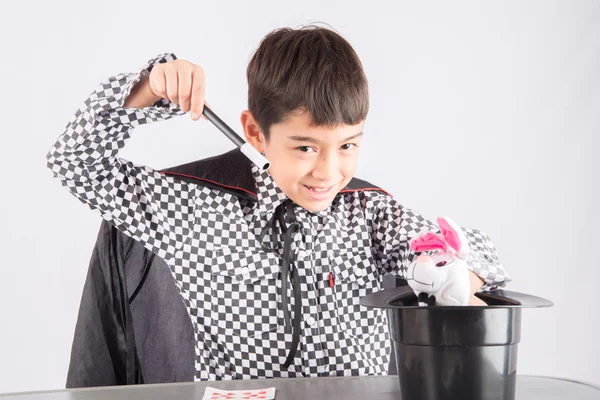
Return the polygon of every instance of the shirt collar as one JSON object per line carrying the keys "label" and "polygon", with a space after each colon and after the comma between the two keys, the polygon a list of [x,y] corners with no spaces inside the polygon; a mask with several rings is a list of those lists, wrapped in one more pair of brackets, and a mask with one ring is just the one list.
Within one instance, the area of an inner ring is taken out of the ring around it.
{"label": "shirt collar", "polygon": [[261,216],[269,215],[274,211],[277,206],[287,199],[287,197],[279,187],[268,171],[260,171],[256,165],[252,165],[252,172],[256,182],[258,210]]}
{"label": "shirt collar", "polygon": [[[269,219],[278,205],[279,205],[288,198],[275,181],[268,171],[261,171],[256,165],[252,165],[252,173],[256,182],[258,211],[262,219]],[[314,214],[328,218],[331,214],[331,205],[328,208],[320,212],[314,213]]]}

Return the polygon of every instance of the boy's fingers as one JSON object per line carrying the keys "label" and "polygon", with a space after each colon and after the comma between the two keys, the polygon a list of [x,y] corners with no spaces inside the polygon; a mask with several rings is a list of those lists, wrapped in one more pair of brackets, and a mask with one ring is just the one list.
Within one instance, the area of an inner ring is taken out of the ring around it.
{"label": "boy's fingers", "polygon": [[175,69],[171,68],[165,68],[166,91],[168,99],[174,103],[179,104],[178,91],[178,77]]}
{"label": "boy's fingers", "polygon": [[178,98],[180,109],[185,112],[190,111],[191,95],[192,85],[192,81],[191,72],[185,69],[181,69],[178,73]]}
{"label": "boy's fingers", "polygon": [[191,105],[192,119],[196,120],[203,116],[202,113],[204,105],[205,89],[205,83],[203,70],[199,67],[195,68],[192,74],[192,84],[191,101]]}
{"label": "boy's fingers", "polygon": [[166,92],[166,88],[165,75],[163,70],[156,68],[157,71],[153,70],[149,80],[149,84],[151,89],[154,95],[159,96],[163,99],[167,97]]}

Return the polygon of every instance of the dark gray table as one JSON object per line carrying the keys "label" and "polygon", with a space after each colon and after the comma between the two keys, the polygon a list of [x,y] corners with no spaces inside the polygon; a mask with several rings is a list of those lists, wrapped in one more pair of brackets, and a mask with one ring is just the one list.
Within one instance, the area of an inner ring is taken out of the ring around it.
{"label": "dark gray table", "polygon": [[[397,376],[368,376],[364,377],[337,377],[272,379],[166,384],[123,386],[9,394],[1,395],[2,400],[129,400],[162,400],[166,399],[197,400],[202,399],[206,386],[234,390],[276,387],[276,400],[365,399],[390,400],[400,400],[400,388]],[[564,379],[533,376],[518,376],[516,400],[593,400],[600,400],[600,386]]]}

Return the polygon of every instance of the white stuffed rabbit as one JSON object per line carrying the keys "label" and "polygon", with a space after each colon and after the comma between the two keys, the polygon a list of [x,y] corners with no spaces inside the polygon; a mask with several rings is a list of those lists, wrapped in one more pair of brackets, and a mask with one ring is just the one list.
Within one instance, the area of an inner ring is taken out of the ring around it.
{"label": "white stuffed rabbit", "polygon": [[416,252],[436,251],[429,255],[422,253],[408,266],[407,279],[409,285],[417,295],[420,305],[440,305],[445,306],[468,305],[471,294],[469,272],[466,262],[469,251],[469,244],[460,227],[449,219],[440,217],[437,221],[441,234],[430,232],[422,232],[410,241],[410,249]]}

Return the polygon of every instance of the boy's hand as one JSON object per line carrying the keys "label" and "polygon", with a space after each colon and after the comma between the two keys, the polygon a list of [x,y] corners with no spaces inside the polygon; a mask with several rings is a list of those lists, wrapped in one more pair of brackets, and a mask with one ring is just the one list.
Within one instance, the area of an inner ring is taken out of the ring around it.
{"label": "boy's hand", "polygon": [[205,77],[202,66],[180,59],[158,64],[134,86],[124,103],[124,107],[143,108],[147,107],[164,98],[168,99],[179,106],[182,111],[191,113],[192,120],[197,120],[201,118],[208,119],[202,114],[205,102]]}
{"label": "boy's hand", "polygon": [[480,277],[473,272],[474,271],[469,270],[469,274],[471,290],[471,294],[468,305],[488,305],[483,301],[474,295],[483,285],[484,281]]}
{"label": "boy's hand", "polygon": [[483,301],[474,295],[472,295],[469,300],[468,306],[469,305],[479,305],[486,306],[487,304]]}
{"label": "boy's hand", "polygon": [[168,99],[179,106],[182,111],[187,112],[191,112],[191,116],[194,121],[200,118],[206,119],[202,113],[205,102],[205,75],[202,67],[185,60],[178,59],[168,62],[155,65],[149,75],[148,83],[150,92],[156,97]]}

